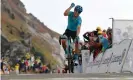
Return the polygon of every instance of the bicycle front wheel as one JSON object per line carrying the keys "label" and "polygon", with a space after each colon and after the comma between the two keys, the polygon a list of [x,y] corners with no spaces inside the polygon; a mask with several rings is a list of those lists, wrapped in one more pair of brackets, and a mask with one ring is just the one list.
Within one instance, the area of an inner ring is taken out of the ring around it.
{"label": "bicycle front wheel", "polygon": [[69,50],[68,59],[68,67],[69,73],[73,73],[73,59],[71,53],[70,48],[69,46]]}

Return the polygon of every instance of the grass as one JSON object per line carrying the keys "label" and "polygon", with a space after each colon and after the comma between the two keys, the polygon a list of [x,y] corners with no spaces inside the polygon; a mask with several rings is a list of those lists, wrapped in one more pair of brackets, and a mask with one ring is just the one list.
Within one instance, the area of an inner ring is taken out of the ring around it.
{"label": "grass", "polygon": [[50,43],[48,43],[42,39],[41,39],[38,37],[33,37],[32,43],[33,45],[36,49],[36,50],[41,52],[42,54],[43,52],[44,58],[45,58],[47,62],[49,62],[54,65],[58,63],[57,62],[53,57],[51,53],[52,53],[52,50],[50,45],[48,44]]}
{"label": "grass", "polygon": [[8,26],[2,22],[2,34],[3,34],[7,37],[8,41],[12,42],[13,41],[20,41],[21,38],[19,36],[15,35],[12,35],[17,33],[13,30],[13,34],[10,33],[11,28],[10,28],[5,27]]}

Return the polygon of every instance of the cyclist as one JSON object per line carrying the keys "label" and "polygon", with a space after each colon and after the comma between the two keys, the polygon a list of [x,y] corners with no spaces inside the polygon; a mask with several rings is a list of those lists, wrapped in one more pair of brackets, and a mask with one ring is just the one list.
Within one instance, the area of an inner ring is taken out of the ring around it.
{"label": "cyclist", "polygon": [[[77,38],[78,38],[80,31],[82,20],[80,16],[79,16],[83,10],[83,8],[79,5],[78,5],[74,8],[74,12],[70,11],[75,5],[73,2],[69,8],[65,10],[64,15],[64,16],[68,16],[68,22],[67,29],[66,29],[64,34],[62,35],[66,35],[68,39],[70,36],[73,40],[73,41]],[[63,47],[66,52],[65,48],[66,50],[66,46],[63,45],[66,45],[65,41],[61,44],[65,47]],[[65,55],[66,57],[67,59],[67,54]],[[60,39],[62,38],[58,39],[61,41]]]}

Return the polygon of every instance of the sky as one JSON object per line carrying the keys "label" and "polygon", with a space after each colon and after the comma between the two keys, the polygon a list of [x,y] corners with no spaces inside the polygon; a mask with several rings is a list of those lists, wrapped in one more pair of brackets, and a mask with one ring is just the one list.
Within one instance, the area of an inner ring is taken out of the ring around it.
{"label": "sky", "polygon": [[[81,40],[83,40],[83,39],[82,35],[87,31],[91,31],[96,29],[97,26],[99,26],[103,29],[108,29],[106,28],[111,27],[112,21],[108,18],[121,19],[133,19],[133,0],[21,0],[24,4],[27,10],[27,13],[31,13],[38,18],[42,22],[46,25],[51,29],[61,34],[63,34],[65,30],[67,27],[67,17],[63,15],[64,11],[69,7],[72,2],[76,4],[74,5],[81,5],[83,7],[83,11],[80,16],[81,16],[82,20],[82,23],[80,35],[79,35]],[[73,10],[74,9],[70,10],[73,11]]]}

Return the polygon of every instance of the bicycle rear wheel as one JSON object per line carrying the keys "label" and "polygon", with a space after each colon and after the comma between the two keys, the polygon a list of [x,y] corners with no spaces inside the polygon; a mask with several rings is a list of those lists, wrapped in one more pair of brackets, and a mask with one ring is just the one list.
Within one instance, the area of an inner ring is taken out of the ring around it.
{"label": "bicycle rear wheel", "polygon": [[68,58],[68,70],[70,74],[71,72],[71,55],[69,53]]}

